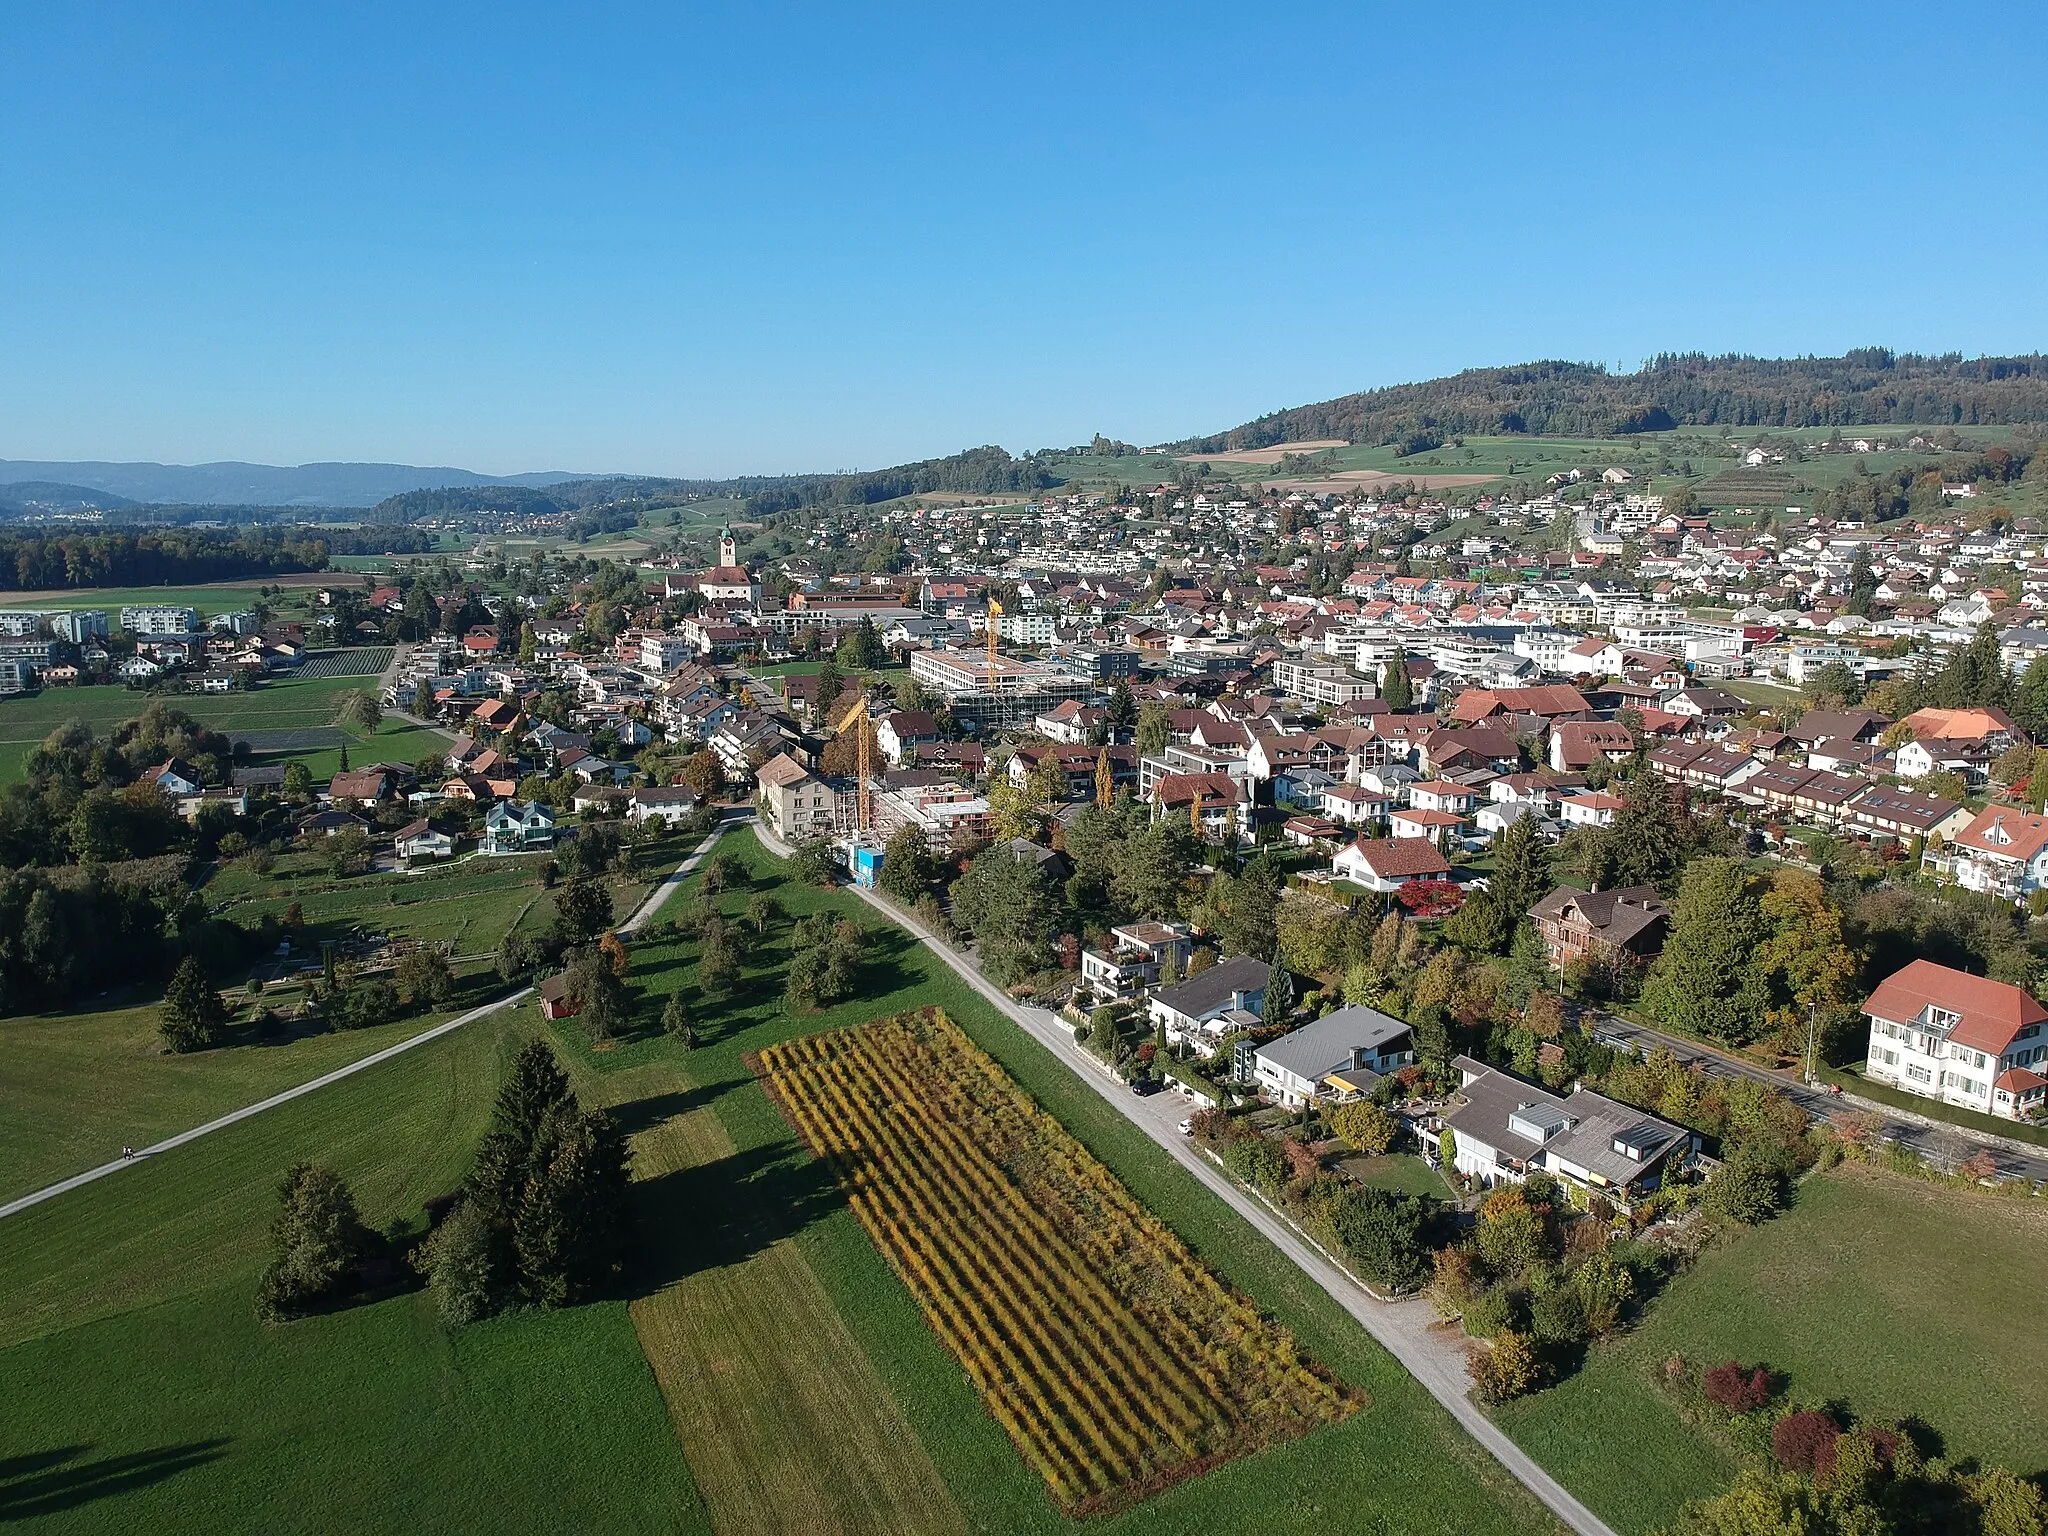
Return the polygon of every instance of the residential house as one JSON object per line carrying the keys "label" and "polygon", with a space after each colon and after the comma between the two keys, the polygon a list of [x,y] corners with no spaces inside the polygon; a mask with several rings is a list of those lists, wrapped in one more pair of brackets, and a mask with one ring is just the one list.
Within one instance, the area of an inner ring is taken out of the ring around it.
{"label": "residential house", "polygon": [[448,834],[434,829],[426,819],[420,819],[406,825],[393,834],[394,849],[399,857],[409,863],[420,860],[437,860],[452,857],[456,847],[455,839]]}
{"label": "residential house", "polygon": [[486,854],[499,855],[523,853],[552,847],[555,837],[555,819],[553,811],[539,801],[523,802],[504,800],[493,804],[486,817],[482,848]]}
{"label": "residential house", "polygon": [[1233,830],[1240,838],[1252,835],[1251,793],[1225,773],[1169,773],[1154,783],[1149,798],[1156,821],[1185,816],[1198,826],[1204,839],[1213,842],[1224,842]]}
{"label": "residential house", "polygon": [[336,804],[352,803],[375,804],[389,797],[392,791],[391,773],[380,766],[334,774],[328,787],[328,798]]}
{"label": "residential house", "polygon": [[1248,956],[1234,956],[1172,987],[1163,988],[1151,996],[1148,1012],[1153,1023],[1164,1030],[1169,1042],[1185,1044],[1207,1056],[1213,1055],[1225,1037],[1241,1029],[1255,1029],[1261,1024],[1271,972],[1269,965]]}
{"label": "residential house", "polygon": [[180,758],[172,757],[162,764],[146,770],[140,775],[140,781],[152,784],[169,797],[182,797],[197,794],[203,785],[197,770]]}
{"label": "residential house", "polygon": [[1598,761],[1621,762],[1632,756],[1636,744],[1628,727],[1614,722],[1592,721],[1565,721],[1557,724],[1550,735],[1549,760],[1552,769],[1559,772],[1582,771]]}
{"label": "residential house", "polygon": [[1454,1169],[1483,1186],[1523,1183],[1532,1172],[1546,1172],[1570,1187],[1579,1203],[1598,1197],[1625,1211],[1660,1187],[1666,1175],[1684,1169],[1696,1151],[1697,1139],[1685,1128],[1582,1088],[1561,1095],[1461,1055],[1454,1063],[1461,1075],[1458,1106],[1446,1119],[1454,1144]]}
{"label": "residential house", "polygon": [[939,742],[942,736],[932,712],[896,710],[883,714],[875,724],[875,739],[877,747],[893,767],[904,768],[914,758],[916,747]]}
{"label": "residential house", "polygon": [[1885,979],[1863,1006],[1871,1026],[1865,1066],[1870,1078],[1907,1092],[2008,1119],[2028,1118],[2048,1106],[2048,1076],[2043,1075],[2044,1056],[2048,1056],[2048,1010],[2023,988],[1970,974],[1923,959],[1914,961]]}
{"label": "residential house", "polygon": [[1642,885],[1589,893],[1562,887],[1543,899],[1529,913],[1551,962],[1561,966],[1585,956],[1608,965],[1625,956],[1637,962],[1647,962],[1661,950],[1671,913],[1654,888]]}
{"label": "residential house", "polygon": [[1388,818],[1390,837],[1395,840],[1427,839],[1438,842],[1460,836],[1465,826],[1465,817],[1457,812],[1403,807],[1392,811]]}
{"label": "residential house", "polygon": [[771,831],[785,843],[799,843],[835,834],[839,817],[839,794],[829,783],[817,777],[785,752],[765,761],[755,775]]}
{"label": "residential house", "polygon": [[2018,903],[2048,885],[2048,818],[1993,804],[1980,812],[1946,846],[1930,844],[1922,859],[1923,868],[1938,877],[1950,877],[1965,889],[2000,896]]}
{"label": "residential house", "polygon": [[1254,1049],[1254,1080],[1265,1095],[1292,1109],[1316,1098],[1342,1103],[1370,1095],[1382,1077],[1416,1060],[1411,1026],[1367,1006],[1350,1004]]}
{"label": "residential house", "polygon": [[695,790],[686,785],[634,789],[627,797],[625,815],[628,820],[639,824],[658,818],[671,828],[678,825],[696,813],[703,802]]}
{"label": "residential house", "polygon": [[1625,803],[1620,797],[1603,792],[1587,790],[1560,799],[1557,806],[1559,817],[1567,827],[1606,827],[1612,825]]}
{"label": "residential house", "polygon": [[1878,783],[1848,804],[1848,826],[1858,831],[1905,840],[1915,837],[1952,840],[1968,827],[1974,817],[1969,809],[1950,800]]}
{"label": "residential house", "polygon": [[1411,880],[1448,879],[1452,867],[1432,839],[1423,837],[1360,839],[1340,850],[1332,860],[1332,875],[1381,894],[1392,893]]}
{"label": "residential house", "polygon": [[1192,952],[1191,932],[1183,924],[1143,921],[1111,928],[1109,950],[1084,949],[1082,956],[1082,980],[1099,1001],[1112,1001],[1157,983],[1168,968],[1176,975],[1183,971]]}

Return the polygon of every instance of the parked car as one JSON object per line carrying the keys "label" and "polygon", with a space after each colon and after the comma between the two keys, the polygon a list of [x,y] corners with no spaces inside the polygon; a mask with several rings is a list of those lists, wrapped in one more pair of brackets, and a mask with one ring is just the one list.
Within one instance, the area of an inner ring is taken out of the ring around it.
{"label": "parked car", "polygon": [[1179,1132],[1184,1136],[1192,1135],[1192,1118],[1184,1118],[1179,1123]]}

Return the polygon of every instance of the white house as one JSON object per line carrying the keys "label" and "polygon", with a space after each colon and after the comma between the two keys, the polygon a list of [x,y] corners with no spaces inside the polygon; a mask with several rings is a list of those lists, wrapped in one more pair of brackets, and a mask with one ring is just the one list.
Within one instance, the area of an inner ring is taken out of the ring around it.
{"label": "white house", "polygon": [[1321,803],[1321,814],[1330,821],[1346,827],[1379,823],[1387,817],[1390,807],[1387,798],[1357,785],[1335,783],[1324,790]]}
{"label": "white house", "polygon": [[443,859],[451,857],[455,850],[455,839],[448,834],[433,829],[427,820],[421,819],[407,825],[393,834],[395,851],[400,858],[409,862],[424,859]]}
{"label": "white house", "polygon": [[1611,826],[1624,804],[1620,798],[1603,792],[1587,791],[1561,799],[1558,804],[1559,815],[1568,827],[1585,826],[1602,827]]}
{"label": "white house", "polygon": [[1917,959],[1884,980],[1863,1007],[1871,1027],[1865,1068],[1872,1079],[1911,1093],[2009,1119],[2027,1117],[2048,1103],[2048,1076],[2043,1075],[2044,1057],[2048,1057],[2048,1009],[2022,988]]}
{"label": "white house", "polygon": [[1317,1097],[1343,1102],[1370,1094],[1382,1076],[1415,1061],[1412,1033],[1408,1024],[1360,1004],[1339,1009],[1256,1049],[1254,1077],[1263,1092],[1291,1109]]}
{"label": "white house", "polygon": [[1448,878],[1451,866],[1431,838],[1390,838],[1386,839],[1361,839],[1340,850],[1332,859],[1332,876],[1383,894],[1395,891],[1410,880]]}
{"label": "white house", "polygon": [[1187,1044],[1205,1055],[1213,1055],[1224,1037],[1240,1029],[1256,1028],[1261,1022],[1271,970],[1265,963],[1247,956],[1235,956],[1177,985],[1156,991],[1149,1002],[1149,1017],[1155,1025],[1163,1028],[1170,1042]]}
{"label": "white house", "polygon": [[540,802],[501,801],[493,805],[486,818],[482,851],[491,855],[522,853],[552,846],[555,834],[555,819],[552,811]]}
{"label": "white house", "polygon": [[1082,981],[1100,1001],[1110,1001],[1158,982],[1169,962],[1176,974],[1184,970],[1193,948],[1189,929],[1183,924],[1140,921],[1110,929],[1111,946],[1106,952],[1086,948],[1082,954]]}
{"label": "white house", "polygon": [[2048,818],[1994,805],[1982,811],[1945,847],[1930,846],[1922,858],[1923,867],[1937,876],[1948,875],[1967,890],[1996,895],[2018,902],[2048,884]]}
{"label": "white house", "polygon": [[658,818],[672,828],[692,816],[702,804],[702,800],[694,790],[686,786],[673,786],[636,789],[629,794],[625,816],[638,824]]}

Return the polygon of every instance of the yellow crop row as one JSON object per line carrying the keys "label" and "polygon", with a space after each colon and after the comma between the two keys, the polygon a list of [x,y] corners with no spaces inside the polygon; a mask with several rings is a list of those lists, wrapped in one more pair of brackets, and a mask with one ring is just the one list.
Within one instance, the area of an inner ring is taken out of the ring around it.
{"label": "yellow crop row", "polygon": [[942,1014],[928,1011],[789,1042],[760,1053],[758,1069],[804,1142],[834,1169],[856,1214],[1006,1433],[1063,1506],[1078,1513],[1112,1507],[1209,1465],[1353,1412],[1361,1400],[1304,1359],[1290,1334],[1217,1279],[1099,1163]]}

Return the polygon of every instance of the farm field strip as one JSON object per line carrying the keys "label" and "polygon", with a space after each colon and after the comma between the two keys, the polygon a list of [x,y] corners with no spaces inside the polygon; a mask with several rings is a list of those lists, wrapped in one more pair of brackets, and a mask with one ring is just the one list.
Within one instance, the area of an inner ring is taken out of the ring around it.
{"label": "farm field strip", "polygon": [[1088,1513],[1125,1504],[1226,1460],[1350,1414],[1361,1402],[1300,1357],[1292,1337],[1227,1288],[945,1017],[928,1011],[771,1046],[755,1058],[767,1085],[806,1144],[835,1170],[859,1219],[1018,1450],[1069,1512]]}
{"label": "farm field strip", "polygon": [[306,679],[321,679],[341,677],[372,678],[380,676],[390,664],[396,648],[389,646],[355,647],[310,655],[295,672],[293,676]]}
{"label": "farm field strip", "polygon": [[[739,1254],[714,1262],[674,1262],[702,1233],[675,1225],[659,1191],[692,1170],[714,1169],[735,1156],[736,1147],[711,1105],[700,1105],[652,1126],[633,1139],[633,1175],[644,1200],[643,1227],[661,1231],[663,1273],[677,1276],[631,1301],[628,1311],[643,1352],[664,1395],[685,1457],[719,1536],[750,1536],[795,1530],[884,1531],[911,1536],[957,1536],[967,1528],[960,1509],[918,1437],[837,1311],[799,1245],[773,1230],[778,1213],[750,1200],[744,1182],[711,1197],[711,1209],[692,1211],[702,1225],[734,1221],[748,1235]],[[665,1064],[620,1075],[617,1091],[632,1098],[686,1090],[684,1074]]]}

